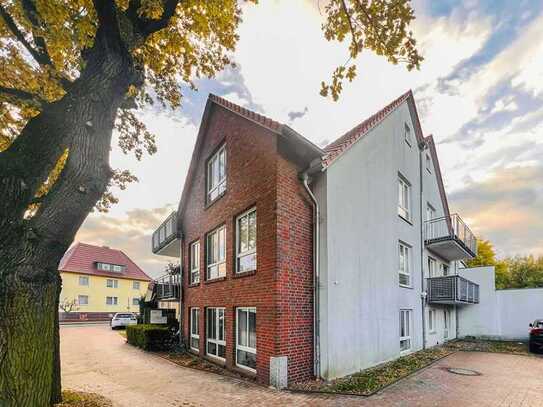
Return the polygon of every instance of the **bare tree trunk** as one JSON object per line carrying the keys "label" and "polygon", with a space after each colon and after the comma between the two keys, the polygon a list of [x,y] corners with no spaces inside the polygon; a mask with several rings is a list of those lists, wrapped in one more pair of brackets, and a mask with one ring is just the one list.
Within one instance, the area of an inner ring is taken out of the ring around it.
{"label": "bare tree trunk", "polygon": [[2,250],[2,256],[0,262],[0,275],[7,277],[0,282],[0,378],[0,406],[47,406],[51,405],[54,379],[55,354],[53,346],[57,334],[54,315],[58,315],[57,304],[59,284],[57,265],[54,259],[59,256],[39,243],[33,247],[22,239],[14,239],[15,244],[10,244],[6,251]]}
{"label": "bare tree trunk", "polygon": [[[112,172],[109,166],[109,155],[112,132],[117,111],[124,99],[129,85],[141,86],[142,73],[138,71],[121,34],[114,1],[95,0],[99,26],[93,47],[85,53],[86,67],[62,99],[45,107],[39,115],[30,120],[12,146],[0,155],[0,275],[0,407],[45,407],[59,401],[61,387],[58,318],[59,296],[62,283],[57,270],[59,261],[73,240],[77,231],[92,208],[105,191]],[[23,216],[31,199],[64,149],[69,149],[67,162],[59,178],[40,204],[37,214],[29,220]]]}

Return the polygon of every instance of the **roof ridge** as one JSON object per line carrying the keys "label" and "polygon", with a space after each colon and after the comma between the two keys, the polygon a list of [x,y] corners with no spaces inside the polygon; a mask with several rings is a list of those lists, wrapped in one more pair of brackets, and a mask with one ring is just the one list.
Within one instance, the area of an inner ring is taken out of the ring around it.
{"label": "roof ridge", "polygon": [[209,99],[221,106],[236,113],[265,127],[275,132],[280,130],[280,129],[284,124],[261,114],[252,110],[246,108],[229,100],[214,94],[210,92]]}

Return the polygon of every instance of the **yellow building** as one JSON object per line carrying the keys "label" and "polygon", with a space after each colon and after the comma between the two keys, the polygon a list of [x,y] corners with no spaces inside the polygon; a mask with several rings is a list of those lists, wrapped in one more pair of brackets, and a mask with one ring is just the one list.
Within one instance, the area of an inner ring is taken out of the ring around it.
{"label": "yellow building", "polygon": [[116,312],[126,312],[139,313],[139,299],[146,294],[148,284],[152,280],[128,256],[121,251],[104,246],[96,246],[83,243],[77,243],[66,252],[59,265],[59,269],[62,279],[62,290],[60,296],[59,316],[61,321],[86,320],[109,320]]}

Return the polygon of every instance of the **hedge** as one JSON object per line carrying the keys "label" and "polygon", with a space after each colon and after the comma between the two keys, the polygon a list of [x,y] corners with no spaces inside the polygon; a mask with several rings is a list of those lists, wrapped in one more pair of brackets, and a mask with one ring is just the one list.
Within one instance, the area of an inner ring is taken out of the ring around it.
{"label": "hedge", "polygon": [[126,330],[127,342],[132,345],[136,346],[145,350],[167,350],[171,344],[171,332],[167,326],[147,324],[137,325],[129,325]]}

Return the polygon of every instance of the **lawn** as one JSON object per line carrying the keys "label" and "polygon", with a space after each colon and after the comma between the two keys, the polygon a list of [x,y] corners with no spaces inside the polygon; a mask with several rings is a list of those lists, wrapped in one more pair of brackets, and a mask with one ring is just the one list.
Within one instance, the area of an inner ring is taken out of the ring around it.
{"label": "lawn", "polygon": [[530,355],[527,343],[515,341],[496,341],[473,339],[461,339],[463,340],[453,341],[448,343],[447,346],[452,349],[460,351],[475,351],[497,353],[505,353],[523,355]]}
{"label": "lawn", "polygon": [[463,339],[449,342],[445,345],[440,346],[416,352],[387,363],[382,364],[342,378],[327,382],[315,380],[292,385],[291,390],[345,394],[351,394],[368,396],[448,355],[457,351],[473,351],[516,354],[521,355],[530,355],[527,344],[522,342]]}
{"label": "lawn", "polygon": [[62,393],[62,397],[63,401],[60,403],[55,405],[55,407],[112,407],[113,405],[111,401],[100,395],[95,393],[90,393],[68,390],[64,390]]}
{"label": "lawn", "polygon": [[368,396],[400,379],[409,375],[454,352],[454,350],[444,347],[436,347],[429,349],[420,351],[357,373],[346,377],[337,379],[329,382],[317,381],[312,381],[296,384],[291,387],[292,390],[312,391],[343,394],[352,394]]}

